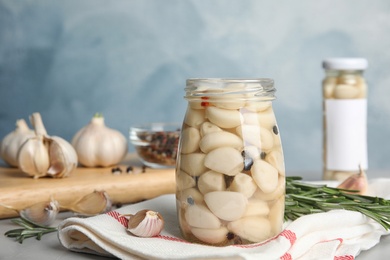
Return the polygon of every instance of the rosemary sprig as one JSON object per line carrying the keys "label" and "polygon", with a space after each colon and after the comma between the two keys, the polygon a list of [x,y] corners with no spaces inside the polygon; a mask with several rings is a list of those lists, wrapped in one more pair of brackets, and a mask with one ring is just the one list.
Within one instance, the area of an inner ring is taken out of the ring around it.
{"label": "rosemary sprig", "polygon": [[386,230],[390,230],[390,201],[382,198],[356,194],[357,191],[346,190],[344,189],[329,187],[325,185],[319,185],[302,182],[302,178],[294,176],[295,177],[286,177],[286,189],[285,212],[284,216],[286,220],[289,219],[294,220],[302,216],[314,213],[323,212],[335,209],[342,209],[359,212],[374,220],[383,226]]}
{"label": "rosemary sprig", "polygon": [[8,237],[13,238],[20,243],[23,243],[24,239],[32,237],[36,237],[37,240],[40,240],[43,235],[57,231],[57,227],[51,227],[39,225],[33,223],[26,219],[21,217],[22,218],[14,219],[13,218],[12,222],[20,226],[22,226],[22,228],[9,230],[4,235]]}

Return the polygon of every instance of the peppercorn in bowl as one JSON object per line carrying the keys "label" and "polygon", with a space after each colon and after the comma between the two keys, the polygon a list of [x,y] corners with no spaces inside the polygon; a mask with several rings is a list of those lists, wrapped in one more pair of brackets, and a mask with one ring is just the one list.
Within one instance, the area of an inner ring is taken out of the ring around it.
{"label": "peppercorn in bowl", "polygon": [[151,123],[130,127],[130,140],[135,149],[140,160],[147,166],[154,168],[174,168],[176,164],[176,159],[180,134],[180,129],[181,125],[178,123]]}

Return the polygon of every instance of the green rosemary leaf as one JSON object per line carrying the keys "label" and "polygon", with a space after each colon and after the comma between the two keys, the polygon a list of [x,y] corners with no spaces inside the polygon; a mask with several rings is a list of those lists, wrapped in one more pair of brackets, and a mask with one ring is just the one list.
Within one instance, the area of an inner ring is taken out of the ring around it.
{"label": "green rosemary leaf", "polygon": [[34,228],[34,225],[30,223],[25,221],[25,220],[21,218],[19,219],[15,219],[11,220],[12,222],[25,228],[26,229],[30,229]]}
{"label": "green rosemary leaf", "polygon": [[15,229],[7,231],[4,235],[8,237],[16,237],[20,235],[20,233],[25,229]]}
{"label": "green rosemary leaf", "polygon": [[359,212],[372,219],[382,225],[386,230],[390,230],[390,201],[383,198],[375,197],[364,195],[360,195],[353,191],[337,188],[329,187],[325,185],[312,184],[301,181],[303,179],[299,177],[286,177],[286,192],[285,215],[285,219],[289,219],[294,220],[299,217],[304,215],[338,209],[342,209]]}
{"label": "green rosemary leaf", "polygon": [[12,222],[18,225],[23,227],[24,228],[15,229],[7,231],[4,235],[8,237],[13,238],[20,243],[23,243],[24,239],[30,238],[35,236],[37,240],[40,240],[44,234],[46,234],[57,231],[57,228],[53,227],[44,226],[32,223],[26,219],[22,218],[18,218],[20,219],[13,219]]}

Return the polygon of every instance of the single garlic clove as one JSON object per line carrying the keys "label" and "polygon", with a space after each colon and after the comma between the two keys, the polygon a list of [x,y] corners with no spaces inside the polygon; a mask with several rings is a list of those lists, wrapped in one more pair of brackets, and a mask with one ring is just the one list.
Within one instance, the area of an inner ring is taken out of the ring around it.
{"label": "single garlic clove", "polygon": [[226,189],[225,175],[221,173],[215,172],[210,170],[200,176],[197,183],[198,189],[202,194],[205,194],[212,191],[222,191]]}
{"label": "single garlic clove", "polygon": [[130,217],[128,222],[128,226],[127,230],[136,236],[141,237],[153,237],[159,235],[164,227],[164,220],[162,216],[157,212],[150,210],[146,209],[138,212],[134,215],[129,215]]}
{"label": "single garlic clove", "polygon": [[16,121],[16,126],[15,130],[6,135],[1,142],[0,151],[0,155],[6,163],[14,167],[18,167],[17,153],[22,144],[28,139],[34,136],[34,131],[30,129],[24,119],[20,119]]}
{"label": "single garlic clove", "polygon": [[49,150],[50,162],[50,167],[47,172],[47,174],[53,177],[59,178],[66,177],[75,169],[76,169],[78,161],[76,152],[70,143],[59,137],[54,136],[49,138],[50,140]]}
{"label": "single garlic clove", "polygon": [[218,172],[231,176],[237,175],[244,167],[244,162],[243,158],[241,154],[238,150],[231,147],[220,147],[211,151],[206,155],[204,160],[204,164],[207,168],[212,170]]}
{"label": "single garlic clove", "polygon": [[271,226],[269,221],[267,218],[259,216],[247,216],[249,217],[244,217],[234,221],[227,223],[227,227],[230,231],[244,239],[248,240],[252,242],[261,242],[265,240],[270,237],[271,233]]}
{"label": "single garlic clove", "polygon": [[86,216],[90,216],[99,214],[104,213],[110,210],[112,205],[112,203],[108,195],[105,191],[95,191],[93,192],[88,194],[83,197],[79,200],[72,204],[67,206],[65,205],[61,205],[62,208],[72,211],[80,215]]}
{"label": "single garlic clove", "polygon": [[18,152],[18,161],[19,167],[22,171],[35,178],[37,178],[45,176],[50,166],[50,162],[47,144],[43,141],[44,137],[42,136],[37,136],[27,140],[20,148]]}
{"label": "single garlic clove", "polygon": [[359,165],[360,170],[359,173],[352,175],[346,179],[340,184],[339,184],[337,188],[348,190],[349,190],[354,193],[357,194],[365,195],[367,191],[368,185],[367,177],[364,170]]}
{"label": "single garlic clove", "polygon": [[227,191],[214,191],[208,193],[204,195],[204,200],[207,206],[214,215],[223,220],[228,221],[233,221],[237,220],[243,216],[246,210],[248,202],[247,198],[243,194],[239,192]]}
{"label": "single garlic clove", "polygon": [[40,202],[35,204],[20,211],[19,214],[21,217],[26,219],[35,224],[44,226],[48,226],[54,223],[55,220],[60,209],[58,202],[56,200],[52,200],[48,202]]}
{"label": "single garlic clove", "polygon": [[202,228],[209,229],[215,229],[221,227],[221,220],[210,211],[205,205],[201,204],[193,204],[188,207],[185,212],[185,219],[188,224],[192,227]]}
{"label": "single garlic clove", "polygon": [[222,227],[215,229],[207,229],[191,227],[191,233],[196,237],[203,242],[211,244],[220,244],[224,243],[227,239],[227,235],[229,231],[226,227],[222,226]]}

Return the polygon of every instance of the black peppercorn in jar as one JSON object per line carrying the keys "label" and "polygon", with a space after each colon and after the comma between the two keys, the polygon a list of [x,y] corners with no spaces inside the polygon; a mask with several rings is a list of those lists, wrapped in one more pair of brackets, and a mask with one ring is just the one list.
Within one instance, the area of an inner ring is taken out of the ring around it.
{"label": "black peppercorn in jar", "polygon": [[191,242],[215,245],[244,244],[260,242],[275,236],[281,232],[284,216],[285,180],[284,160],[280,135],[272,105],[275,91],[273,80],[269,79],[188,79],[186,90],[188,105],[181,131],[176,168],[176,186],[177,210],[181,232],[186,240]]}
{"label": "black peppercorn in jar", "polygon": [[328,180],[337,180],[342,181],[350,176],[359,172],[359,169],[367,170],[368,165],[367,158],[367,86],[363,74],[368,65],[367,60],[362,58],[332,58],[324,60],[323,65],[326,75],[322,83],[323,95],[323,179]]}

